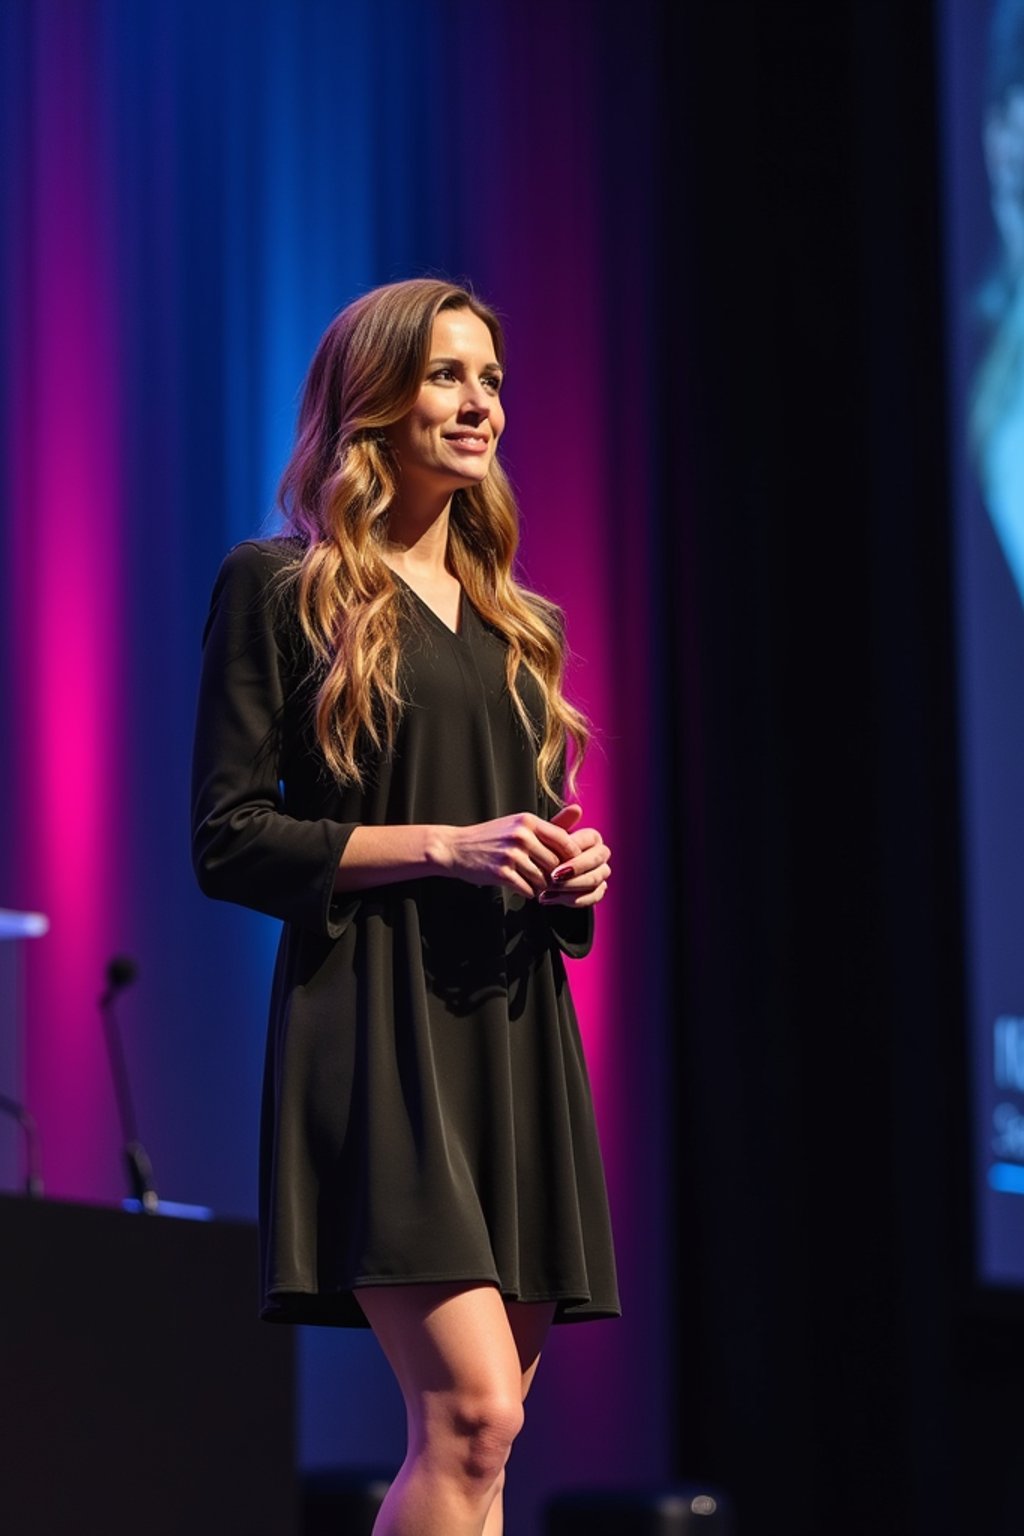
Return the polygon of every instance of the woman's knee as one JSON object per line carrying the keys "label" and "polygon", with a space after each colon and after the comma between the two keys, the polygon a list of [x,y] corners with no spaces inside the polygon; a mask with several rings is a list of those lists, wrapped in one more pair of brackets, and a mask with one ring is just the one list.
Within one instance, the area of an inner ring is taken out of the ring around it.
{"label": "woman's knee", "polygon": [[[453,1391],[427,1417],[427,1438],[435,1452],[442,1452],[445,1460],[454,1465],[458,1475],[473,1485],[492,1485],[501,1478],[514,1441],[523,1426],[524,1412],[520,1396],[493,1390],[484,1392]],[[447,1442],[442,1450],[441,1440]]]}

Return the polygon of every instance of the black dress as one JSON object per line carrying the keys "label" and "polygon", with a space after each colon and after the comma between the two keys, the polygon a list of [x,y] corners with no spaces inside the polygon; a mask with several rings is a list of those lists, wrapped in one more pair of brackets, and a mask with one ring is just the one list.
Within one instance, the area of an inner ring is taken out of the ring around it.
{"label": "black dress", "polygon": [[[561,957],[588,952],[593,912],[543,906],[509,891],[441,877],[415,879],[338,897],[332,885],[345,842],[356,824],[470,824],[526,809],[553,814],[537,788],[533,749],[504,685],[504,644],[463,597],[460,630],[456,635],[400,579],[403,713],[394,754],[369,760],[366,788],[340,788],[328,774],[309,722],[308,662],[286,586],[275,579],[296,547],[287,540],[242,543],[227,556],[216,583],[206,631],[193,769],[193,853],[202,889],[284,919],[272,996],[261,1130],[260,1207],[264,1318],[307,1323],[366,1325],[351,1290],[359,1285],[462,1280],[494,1283],[508,1299],[555,1301],[557,1321],[617,1316],[619,1307],[604,1181],[586,1067]],[[529,676],[520,687],[534,719],[544,702]]]}

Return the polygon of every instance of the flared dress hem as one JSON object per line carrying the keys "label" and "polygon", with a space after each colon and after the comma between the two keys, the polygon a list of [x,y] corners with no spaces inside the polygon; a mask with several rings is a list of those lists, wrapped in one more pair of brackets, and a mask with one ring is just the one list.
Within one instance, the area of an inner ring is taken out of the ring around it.
{"label": "flared dress hem", "polygon": [[277,1290],[268,1292],[260,1313],[261,1320],[272,1323],[349,1327],[370,1327],[354,1293],[359,1289],[421,1284],[493,1285],[506,1301],[534,1304],[547,1302],[555,1304],[554,1324],[616,1319],[622,1315],[619,1304],[601,1303],[576,1291],[545,1291],[542,1295],[504,1287],[494,1274],[481,1274],[421,1273],[388,1277],[372,1276],[358,1277],[349,1288],[336,1291]]}

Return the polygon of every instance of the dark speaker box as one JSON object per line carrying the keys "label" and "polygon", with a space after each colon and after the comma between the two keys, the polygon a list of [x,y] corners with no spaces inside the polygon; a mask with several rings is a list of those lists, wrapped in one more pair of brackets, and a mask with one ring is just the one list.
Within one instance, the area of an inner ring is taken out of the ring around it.
{"label": "dark speaker box", "polygon": [[552,1498],[547,1507],[544,1536],[736,1536],[732,1507],[728,1497],[719,1490],[702,1484],[679,1484],[668,1488],[640,1490],[591,1490],[565,1493]]}

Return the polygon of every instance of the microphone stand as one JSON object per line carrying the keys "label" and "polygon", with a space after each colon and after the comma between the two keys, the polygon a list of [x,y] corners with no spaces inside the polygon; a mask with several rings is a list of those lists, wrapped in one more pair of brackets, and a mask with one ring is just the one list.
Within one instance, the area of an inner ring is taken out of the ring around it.
{"label": "microphone stand", "polygon": [[97,1001],[101,1014],[124,1144],[123,1155],[131,1192],[144,1213],[156,1213],[159,1203],[150,1159],[138,1136],[126,1062],[114,1008],[116,996],[134,981],[136,973],[135,963],[126,959],[113,959],[107,967],[107,988]]}
{"label": "microphone stand", "polygon": [[14,1119],[19,1125],[24,1135],[26,1164],[25,1194],[30,1198],[42,1198],[44,1191],[41,1169],[39,1149],[39,1141],[35,1119],[20,1103],[4,1094],[0,1094],[0,1113]]}

